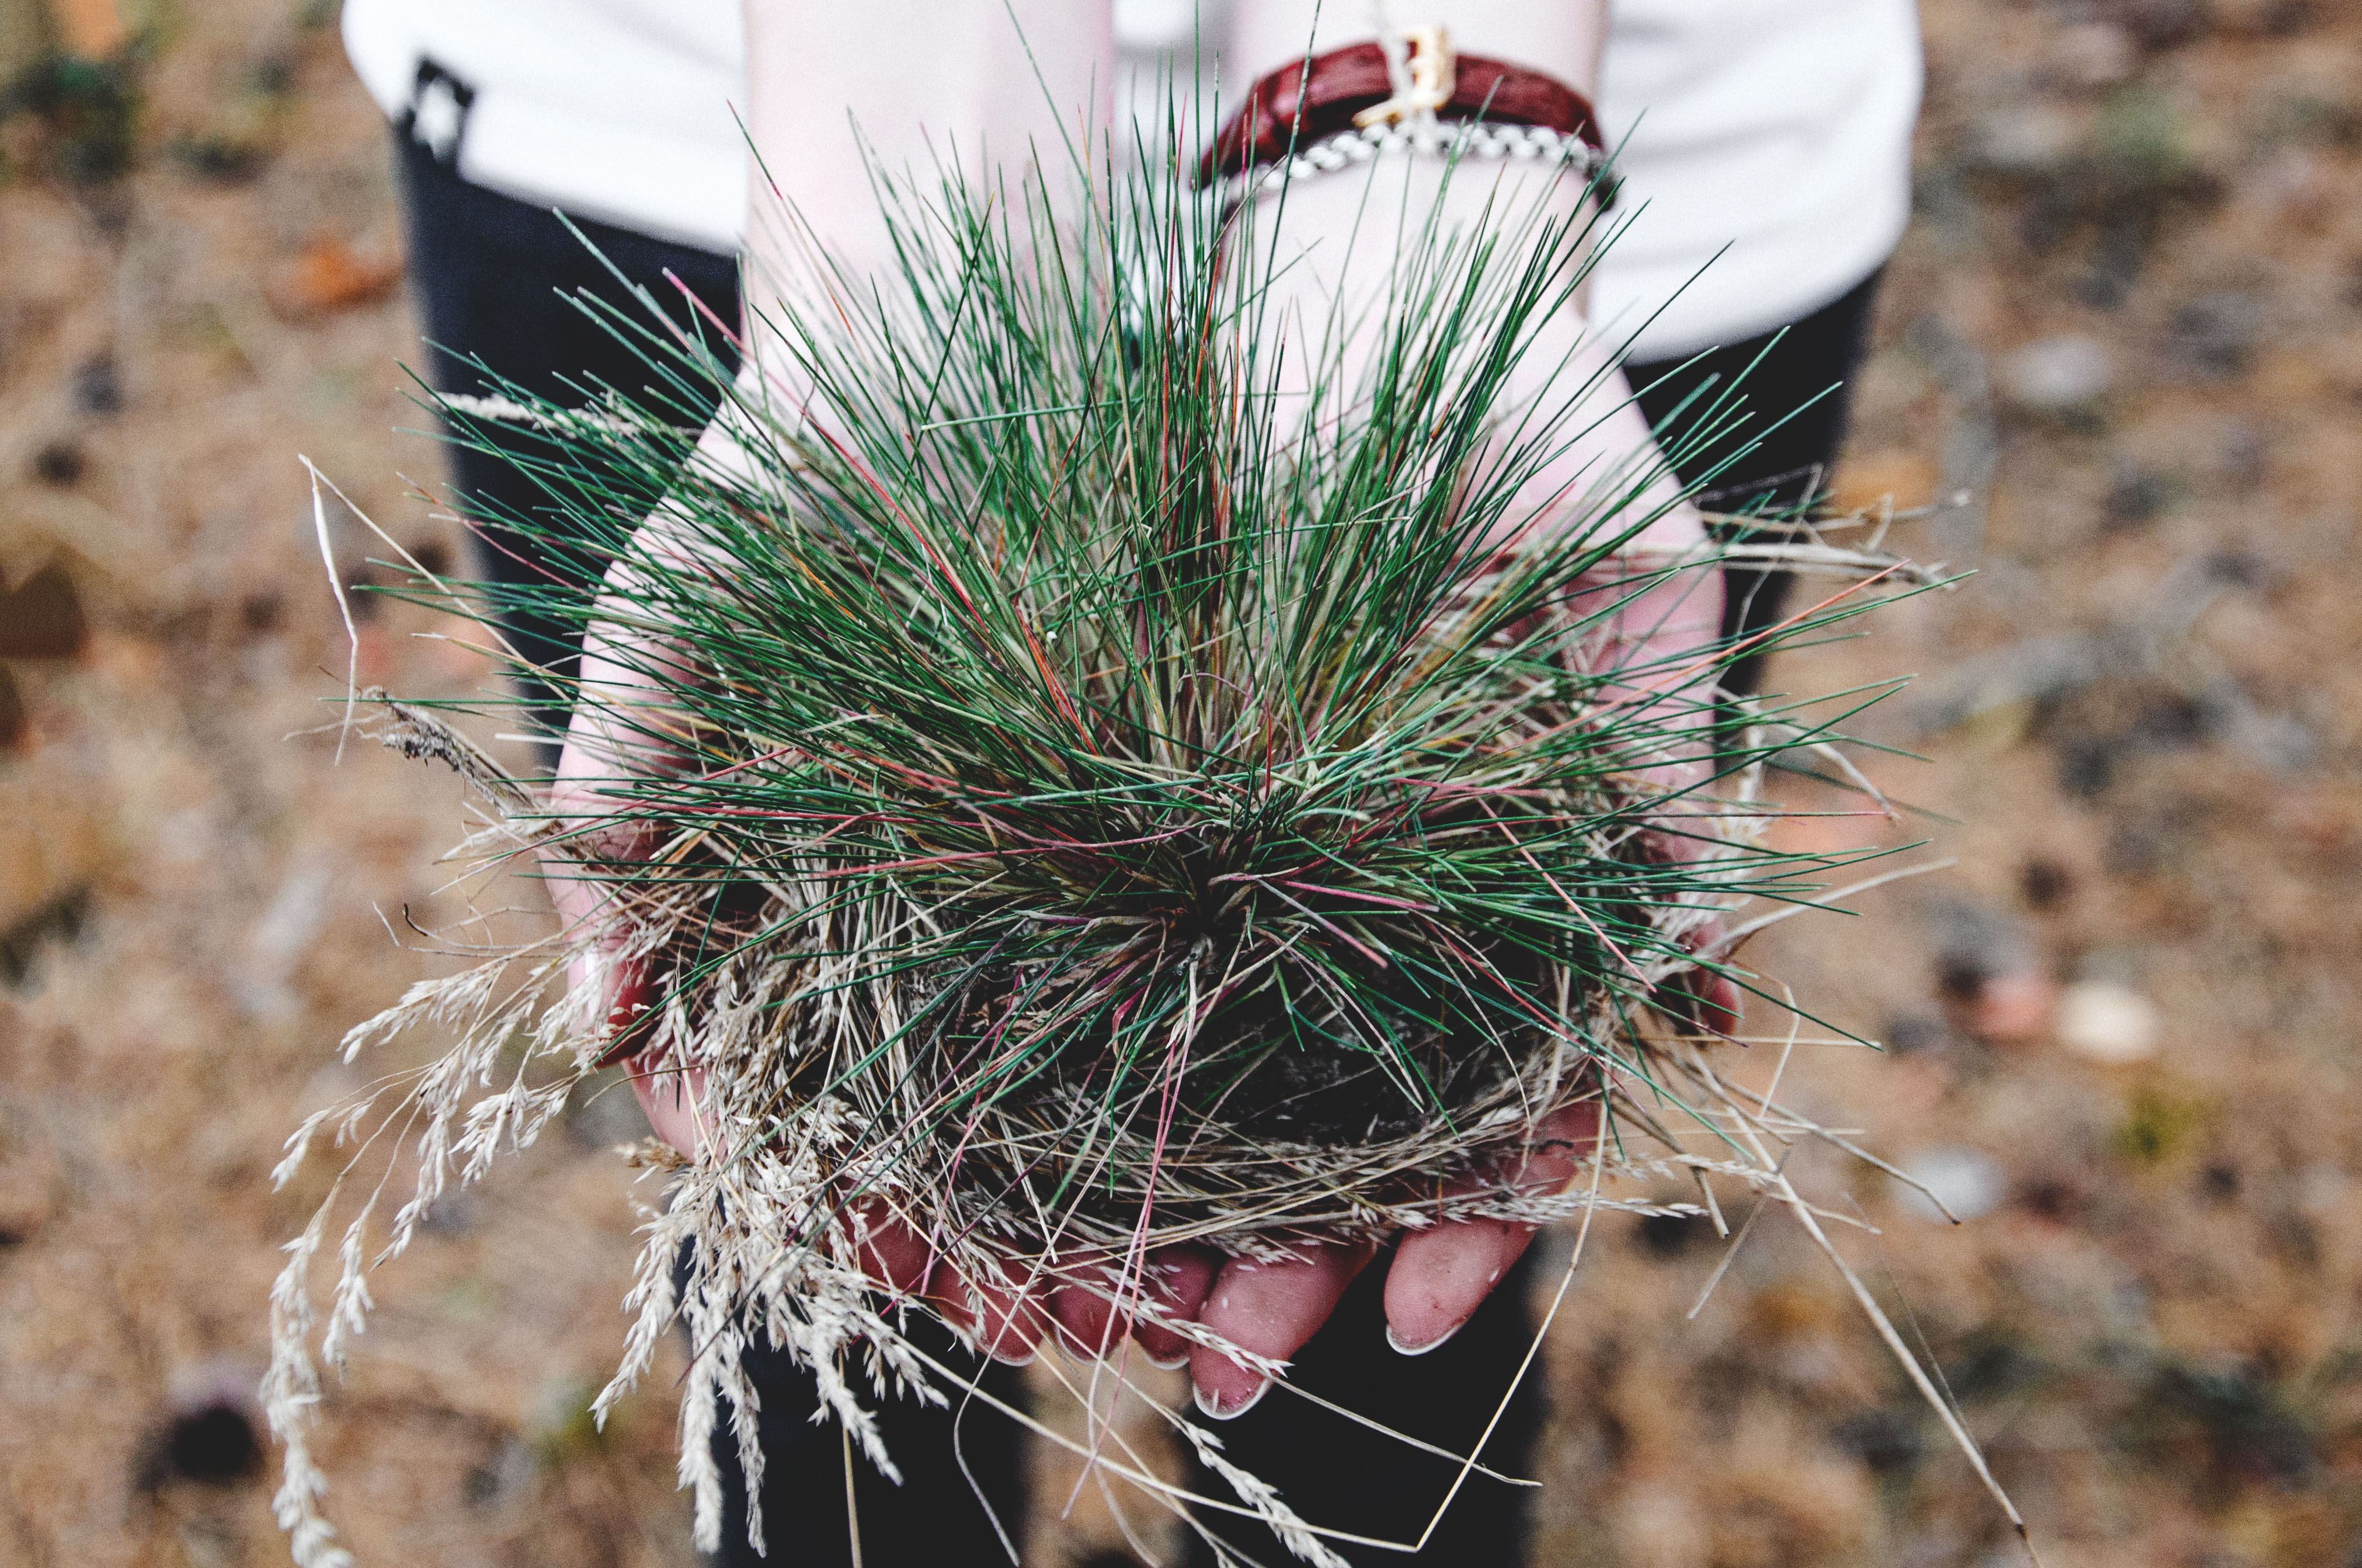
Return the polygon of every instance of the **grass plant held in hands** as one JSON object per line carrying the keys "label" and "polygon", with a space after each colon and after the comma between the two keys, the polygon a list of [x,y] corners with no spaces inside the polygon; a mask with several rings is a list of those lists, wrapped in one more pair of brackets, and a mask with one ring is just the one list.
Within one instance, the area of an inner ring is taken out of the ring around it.
{"label": "grass plant held in hands", "polygon": [[[731,378],[709,346],[616,314],[609,324],[645,351],[648,389],[589,389],[571,410],[514,390],[500,445],[546,481],[550,510],[504,521],[521,534],[590,542],[578,575],[482,595],[583,624],[596,651],[562,794],[508,780],[432,712],[384,701],[385,738],[459,767],[491,808],[464,862],[514,867],[533,853],[600,893],[589,916],[525,948],[491,951],[353,1032],[348,1051],[427,1020],[459,1035],[387,1119],[378,1101],[317,1116],[298,1139],[419,1128],[419,1187],[383,1250],[398,1252],[436,1193],[537,1132],[592,1072],[621,1057],[676,1080],[699,1129],[646,1234],[620,1394],[677,1317],[691,1333],[683,1458],[709,1545],[721,1506],[703,1442],[724,1404],[754,1441],[739,1351],[752,1339],[791,1349],[870,1460],[891,1471],[866,1403],[902,1391],[938,1401],[965,1381],[903,1336],[904,1313],[945,1309],[944,1277],[988,1303],[1052,1279],[1175,1344],[1209,1346],[1263,1375],[1285,1371],[1157,1301],[1175,1248],[1270,1260],[1476,1218],[1534,1225],[1629,1201],[1606,1183],[1674,1169],[1780,1193],[1778,1142],[1815,1129],[1717,1078],[1709,1053],[1741,986],[1719,919],[1746,900],[1808,901],[1835,861],[1761,847],[1763,760],[1827,737],[1827,706],[1759,715],[1717,678],[1766,641],[1663,632],[1720,570],[1715,552],[1650,553],[1667,491],[1660,456],[1567,470],[1607,372],[1538,359],[1538,324],[1573,311],[1595,239],[1591,214],[1503,199],[1472,225],[1387,213],[1352,241],[1392,247],[1382,298],[1336,300],[1326,321],[1282,320],[1288,267],[1264,206],[1228,209],[1181,174],[1085,159],[1078,196],[1048,177],[880,182],[895,265],[860,276],[819,250],[743,344],[759,372]],[[299,1557],[331,1558],[300,1419],[318,1391],[305,1271],[326,1241],[324,1207],[281,1282],[273,1386]],[[1927,579],[1813,535],[1798,562],[1848,578],[1771,639],[1816,635],[1872,602],[1860,583]],[[1170,1505],[1255,1512],[1311,1562],[1333,1532],[1242,1477],[1235,1499],[1188,1499],[1116,1453],[1098,1459]],[[366,1303],[367,1212],[351,1223],[319,1354],[332,1364]],[[1725,441],[1738,404],[1689,411],[1690,442]],[[683,434],[717,394],[732,448]],[[1575,1182],[1564,1192],[1511,1176],[1519,1156]],[[917,1245],[916,1274],[879,1262]]]}

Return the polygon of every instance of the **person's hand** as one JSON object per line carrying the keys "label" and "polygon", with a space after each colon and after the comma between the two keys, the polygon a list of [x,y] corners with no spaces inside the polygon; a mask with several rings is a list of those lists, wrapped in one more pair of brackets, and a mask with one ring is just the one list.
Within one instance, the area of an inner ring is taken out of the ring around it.
{"label": "person's hand", "polygon": [[[679,753],[663,741],[668,711],[657,675],[668,668],[692,679],[689,651],[657,636],[621,630],[631,586],[629,561],[612,568],[600,606],[616,614],[593,620],[584,643],[579,675],[580,692],[593,700],[575,704],[552,782],[549,803],[565,831],[541,856],[542,873],[563,927],[597,929],[598,945],[568,961],[569,1004],[583,1008],[604,1032],[605,1052],[623,1061],[631,1087],[657,1137],[679,1152],[693,1155],[708,1141],[699,1115],[704,1083],[690,1064],[668,1062],[629,1046],[655,1002],[646,960],[629,954],[629,930],[607,907],[618,893],[610,870],[648,859],[658,848],[654,828],[617,823],[618,786],[635,777],[659,776],[679,766]],[[643,537],[665,526],[661,514],[643,525]]]}
{"label": "person's hand", "polygon": [[[1388,1266],[1383,1298],[1389,1343],[1407,1356],[1426,1354],[1452,1338],[1522,1255],[1536,1227],[1510,1221],[1477,1218],[1445,1222],[1403,1234]],[[1330,1243],[1306,1246],[1298,1260],[1264,1263],[1231,1258],[1214,1278],[1197,1321],[1243,1349],[1279,1361],[1293,1355],[1329,1318],[1343,1293],[1374,1255],[1374,1248]],[[1503,1155],[1491,1172],[1494,1180],[1528,1191],[1551,1193],[1564,1187],[1600,1138],[1598,1107],[1587,1102],[1563,1108],[1536,1123],[1530,1141]],[[1265,1375],[1206,1344],[1190,1349],[1190,1369],[1198,1406],[1218,1419],[1235,1418],[1258,1402],[1271,1385]]]}
{"label": "person's hand", "polygon": [[[1597,655],[1598,667],[1616,674],[1604,699],[1636,707],[1662,703],[1684,705],[1661,717],[1672,737],[1663,754],[1635,771],[1640,784],[1657,795],[1653,824],[1642,838],[1645,850],[1667,865],[1686,865],[1709,859],[1718,851],[1712,781],[1710,686],[1703,686],[1698,677],[1717,654],[1725,599],[1722,572],[1711,566],[1684,569],[1638,591],[1613,577],[1572,596],[1571,613],[1583,614],[1586,598],[1605,598],[1613,607]],[[1677,972],[1672,994],[1653,997],[1662,1010],[1705,1033],[1728,1036],[1740,1026],[1741,990],[1729,976],[1702,965]],[[1645,572],[1652,557],[1659,562],[1694,554],[1704,543],[1704,527],[1694,510],[1683,505],[1653,528],[1653,551],[1636,554],[1626,569]],[[1716,956],[1723,945],[1725,925],[1718,914],[1709,914],[1682,933],[1681,943],[1691,955]]]}
{"label": "person's hand", "polygon": [[[1088,1359],[1118,1359],[1127,1334],[1153,1365],[1187,1366],[1198,1409],[1218,1419],[1233,1419],[1258,1402],[1271,1384],[1264,1372],[1209,1344],[1187,1338],[1153,1320],[1192,1321],[1251,1355],[1286,1362],[1327,1321],[1345,1290],[1376,1254],[1373,1246],[1305,1242],[1293,1258],[1268,1262],[1223,1257],[1209,1246],[1183,1245],[1157,1249],[1129,1272],[1117,1258],[1070,1265],[1033,1281],[961,1279],[905,1226],[889,1226],[865,1255],[873,1277],[903,1292],[923,1291],[931,1305],[999,1360],[1027,1361],[1052,1331],[1069,1352]],[[1420,1354],[1450,1340],[1518,1260],[1536,1230],[1529,1223],[1479,1218],[1448,1221],[1406,1234],[1393,1250],[1383,1297],[1389,1342],[1404,1354]],[[1481,1178],[1470,1177],[1452,1190],[1462,1192],[1497,1185],[1537,1194],[1562,1190],[1598,1143],[1600,1121],[1595,1102],[1569,1106],[1539,1121],[1529,1138],[1504,1153]],[[1136,1302],[1148,1310],[1129,1312],[1120,1302]]]}

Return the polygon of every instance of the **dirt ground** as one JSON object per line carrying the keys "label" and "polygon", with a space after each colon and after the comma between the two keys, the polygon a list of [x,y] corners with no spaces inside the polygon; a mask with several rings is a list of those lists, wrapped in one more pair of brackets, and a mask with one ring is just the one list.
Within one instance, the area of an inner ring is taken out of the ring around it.
{"label": "dirt ground", "polygon": [[[1781,828],[1793,843],[1907,845],[1958,864],[1768,932],[1748,954],[1826,1018],[1889,1048],[1800,1045],[1787,1076],[1803,1105],[1929,1184],[1969,1220],[1953,1228],[1885,1175],[1808,1150],[1790,1166],[1877,1233],[1848,1232],[1845,1255],[1944,1380],[2051,1568],[2346,1568],[2362,1563],[2362,1157],[2354,1031],[2362,835],[2362,618],[2352,606],[2362,387],[2362,15],[2334,0],[1924,0],[1930,58],[1915,224],[1889,272],[1840,490],[1913,504],[1969,493],[1897,536],[1975,578],[1881,614],[1860,638],[1783,658],[1772,685],[1802,695],[1916,677],[1853,725],[1898,815],[1804,817]],[[299,453],[412,550],[455,560],[460,538],[404,481],[438,481],[400,365],[416,356],[382,123],[345,67],[327,4],[212,0],[160,10],[116,70],[20,71],[0,134],[0,1562],[49,1568],[283,1563],[252,1405],[270,1280],[319,1188],[269,1189],[280,1143],[303,1113],[359,1080],[330,1047],[431,963],[396,938],[456,908],[434,861],[465,819],[455,783],[333,733],[347,653]],[[2024,1560],[1999,1512],[1794,1221],[1767,1213],[1694,1317],[1724,1250],[1703,1222],[1601,1223],[1551,1334],[1539,1563],[1641,1568],[1990,1568]],[[364,1563],[687,1564],[686,1504],[672,1491],[670,1367],[598,1433],[582,1412],[621,1343],[636,1177],[610,1152],[638,1129],[627,1098],[605,1095],[461,1203],[378,1286],[379,1314],[324,1418],[332,1509]],[[416,695],[464,695],[491,678],[447,617],[360,599],[360,678]],[[326,540],[348,581],[367,578],[365,532],[330,506]],[[1078,1563],[1105,1541],[1044,1525],[1032,1557]],[[1802,809],[1857,814],[1859,800],[1799,778],[1778,788]]]}

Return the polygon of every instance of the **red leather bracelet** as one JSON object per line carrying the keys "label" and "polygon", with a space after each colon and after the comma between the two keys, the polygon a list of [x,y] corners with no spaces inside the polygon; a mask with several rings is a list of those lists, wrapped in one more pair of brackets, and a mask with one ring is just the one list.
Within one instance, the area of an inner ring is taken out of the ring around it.
{"label": "red leather bracelet", "polygon": [[[1203,178],[1243,177],[1325,138],[1355,128],[1357,115],[1394,100],[1394,87],[1383,48],[1371,42],[1346,47],[1277,69],[1258,81],[1219,134],[1200,166]],[[1448,61],[1452,80],[1448,100],[1434,110],[1439,119],[1540,127],[1579,139],[1596,152],[1605,150],[1593,106],[1582,94],[1545,73],[1481,57],[1460,54]]]}

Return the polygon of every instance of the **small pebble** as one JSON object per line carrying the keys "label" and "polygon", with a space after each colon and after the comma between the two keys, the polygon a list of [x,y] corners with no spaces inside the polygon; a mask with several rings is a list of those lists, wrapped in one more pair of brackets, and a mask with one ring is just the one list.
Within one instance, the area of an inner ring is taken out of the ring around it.
{"label": "small pebble", "polygon": [[1948,1146],[1926,1150],[1900,1164],[1900,1168],[1928,1190],[1925,1192],[1908,1186],[1899,1186],[1897,1202],[1904,1211],[1917,1217],[1944,1223],[1947,1210],[1961,1223],[1976,1219],[1995,1210],[2006,1191],[2006,1179],[1999,1165],[1986,1154],[1965,1146]]}
{"label": "small pebble", "polygon": [[2058,998],[2057,1030],[2061,1046],[2079,1056],[2107,1065],[2122,1065],[2148,1058],[2158,1052],[2161,1032],[2161,1017],[2156,1005],[2138,992],[2110,981],[2084,981],[2067,986]]}
{"label": "small pebble", "polygon": [[2116,85],[2133,76],[2139,63],[2137,48],[2122,28],[2103,22],[2089,22],[2068,27],[2060,31],[2050,49],[2047,62],[2047,73],[2064,85],[2085,90],[2098,90]]}
{"label": "small pebble", "polygon": [[2050,1032],[2058,989],[2048,978],[2035,971],[2013,970],[1985,976],[1971,988],[1948,988],[1944,997],[1946,1011],[1957,1029],[1972,1038],[1990,1043],[2015,1043],[2040,1038]]}
{"label": "small pebble", "polygon": [[2185,368],[2205,378],[2217,378],[2235,374],[2246,368],[2264,329],[2263,312],[2256,297],[2235,290],[2205,294],[2181,307],[2173,316],[2167,345],[2169,357]]}
{"label": "small pebble", "polygon": [[2112,528],[2124,529],[2151,522],[2179,499],[2183,488],[2171,475],[2127,466],[2114,475],[2103,506],[2104,520]]}
{"label": "small pebble", "polygon": [[46,444],[35,455],[32,466],[35,476],[41,483],[55,488],[67,488],[78,483],[86,472],[86,462],[81,451],[71,442],[61,440]]}
{"label": "small pebble", "polygon": [[101,356],[86,361],[76,369],[72,377],[71,394],[72,401],[79,411],[93,415],[110,415],[120,411],[124,403],[122,386],[116,365],[111,357]]}
{"label": "small pebble", "polygon": [[1883,1043],[1889,1051],[1899,1056],[1938,1050],[1950,1042],[1952,1033],[1943,1019],[1925,1014],[1912,1014],[1896,1017],[1889,1022],[1883,1033]]}
{"label": "small pebble", "polygon": [[226,1485],[248,1478],[260,1469],[261,1449],[253,1423],[244,1411],[231,1404],[214,1404],[182,1414],[173,1420],[164,1435],[163,1447],[170,1472],[176,1476],[212,1485]]}
{"label": "small pebble", "polygon": [[2063,415],[2088,410],[2114,389],[2113,358],[2105,343],[2087,334],[2069,334],[2037,339],[2011,353],[2000,363],[2000,380],[2008,396],[2020,406],[2038,413]]}
{"label": "small pebble", "polygon": [[141,1471],[142,1484],[150,1491],[176,1482],[195,1482],[210,1486],[228,1486],[259,1475],[264,1459],[259,1410],[255,1407],[255,1370],[242,1362],[215,1358],[178,1368],[171,1377],[161,1420],[149,1441]]}
{"label": "small pebble", "polygon": [[1972,165],[1983,172],[2007,177],[2040,176],[2053,172],[2071,158],[2079,142],[2080,127],[2073,116],[2058,110],[2014,106],[1987,115],[1975,127],[1970,137]]}
{"label": "small pebble", "polygon": [[2032,908],[2044,911],[2054,910],[2066,903],[2074,891],[2075,880],[2073,873],[2068,867],[2050,858],[2037,856],[2027,860],[2019,870],[2019,890],[2022,900]]}

